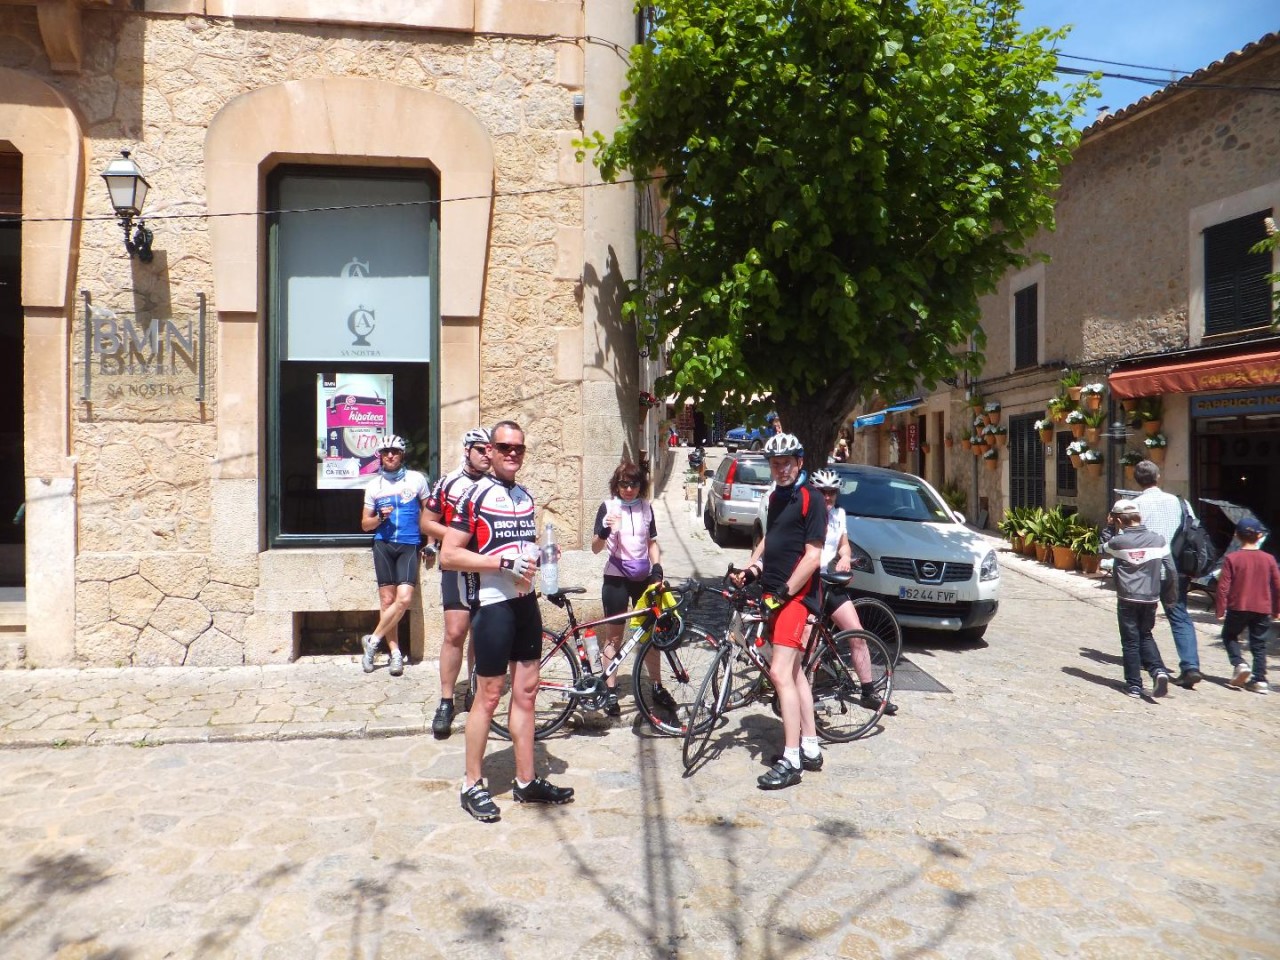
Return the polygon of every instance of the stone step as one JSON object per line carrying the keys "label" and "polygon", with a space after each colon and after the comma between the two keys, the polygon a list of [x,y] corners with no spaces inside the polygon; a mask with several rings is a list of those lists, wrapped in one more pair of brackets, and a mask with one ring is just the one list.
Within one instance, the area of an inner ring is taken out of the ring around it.
{"label": "stone step", "polygon": [[26,624],[25,601],[0,601],[0,631],[25,630]]}
{"label": "stone step", "polygon": [[0,669],[18,669],[25,666],[26,646],[26,632],[17,634],[6,634],[0,637]]}

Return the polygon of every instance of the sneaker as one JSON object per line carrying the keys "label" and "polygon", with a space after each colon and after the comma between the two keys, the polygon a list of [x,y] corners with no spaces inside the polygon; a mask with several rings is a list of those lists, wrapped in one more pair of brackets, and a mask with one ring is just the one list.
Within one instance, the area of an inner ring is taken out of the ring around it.
{"label": "sneaker", "polygon": [[1265,695],[1269,694],[1270,690],[1268,682],[1263,680],[1259,680],[1248,683],[1246,689],[1252,692]]}
{"label": "sneaker", "polygon": [[678,704],[672,696],[664,687],[659,684],[655,684],[653,690],[653,700],[655,705],[673,714],[678,712]]}
{"label": "sneaker", "polygon": [[541,803],[559,805],[570,803],[574,800],[574,788],[557,787],[543,778],[536,778],[522,789],[513,779],[512,794],[514,800],[519,803]]}
{"label": "sneaker", "polygon": [[604,712],[611,717],[620,717],[620,707],[617,693],[613,690],[609,690],[604,697]]}
{"label": "sneaker", "polygon": [[1195,668],[1188,668],[1181,671],[1177,678],[1170,681],[1174,684],[1187,689],[1191,689],[1203,679],[1199,670]]}
{"label": "sneaker", "polygon": [[1136,699],[1142,699],[1144,695],[1143,688],[1139,685],[1127,685],[1124,691],[1126,696]]}
{"label": "sneaker", "polygon": [[372,635],[364,635],[361,641],[363,650],[362,665],[364,673],[371,673],[374,669],[374,659],[379,646],[380,641]]}
{"label": "sneaker", "polygon": [[774,764],[769,771],[759,777],[757,781],[760,788],[766,790],[773,790],[782,789],[800,783],[802,779],[801,770],[792,766],[783,758],[779,758]]}
{"label": "sneaker", "polygon": [[401,651],[397,650],[390,653],[390,659],[389,672],[391,676],[396,677],[401,676],[404,671],[404,658]]}
{"label": "sneaker", "polygon": [[[822,770],[824,762],[824,755],[820,752],[816,757],[810,757],[804,754],[802,749],[801,754],[801,769],[804,771],[817,772]],[[785,759],[781,753],[772,758],[772,763],[775,765]]]}
{"label": "sneaker", "polygon": [[[878,710],[882,702],[882,698],[872,691],[864,691],[861,696],[859,702],[865,708],[871,710]],[[889,701],[884,704],[884,715],[893,716],[898,712],[898,706]]]}
{"label": "sneaker", "polygon": [[1169,686],[1170,676],[1166,671],[1157,672],[1153,677],[1153,697],[1160,698],[1167,695]]}
{"label": "sneaker", "polygon": [[432,733],[438,739],[447,739],[451,733],[451,726],[454,716],[454,707],[452,703],[442,701],[438,706],[432,721]]}
{"label": "sneaker", "polygon": [[493,822],[500,819],[500,809],[493,801],[491,796],[482,779],[461,793],[461,805],[464,810],[476,819],[482,822]]}
{"label": "sneaker", "polygon": [[1236,688],[1244,688],[1250,681],[1252,677],[1252,670],[1244,663],[1240,663],[1235,665],[1233,677],[1228,682],[1228,686]]}

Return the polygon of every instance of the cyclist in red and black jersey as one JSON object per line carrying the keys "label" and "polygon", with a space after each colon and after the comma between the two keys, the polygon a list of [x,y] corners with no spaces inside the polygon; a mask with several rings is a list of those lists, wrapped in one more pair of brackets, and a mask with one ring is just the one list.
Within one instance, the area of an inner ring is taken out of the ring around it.
{"label": "cyclist in red and black jersey", "polygon": [[511,421],[500,421],[491,432],[491,474],[478,480],[462,498],[443,540],[439,561],[446,568],[479,574],[478,601],[472,624],[477,692],[467,718],[465,737],[466,765],[460,803],[469,814],[485,823],[497,820],[501,815],[482,779],[482,763],[492,717],[499,701],[509,669],[511,677],[510,730],[515,761],[514,801],[559,804],[572,802],[574,792],[534,775],[534,701],[540,674],[542,623],[532,580],[538,569],[534,500],[515,479],[526,451],[523,429]]}
{"label": "cyclist in red and black jersey", "polygon": [[[433,734],[440,740],[449,737],[455,713],[454,691],[461,668],[465,642],[471,626],[473,596],[468,595],[467,576],[463,572],[445,569],[441,564],[441,587],[444,616],[444,632],[439,663],[441,699],[432,721]],[[438,543],[442,541],[462,496],[490,469],[490,435],[487,429],[478,427],[467,431],[463,439],[463,457],[460,467],[439,480],[425,503],[422,516],[422,531]]]}
{"label": "cyclist in red and black jersey", "polygon": [[819,771],[823,764],[815,722],[812,691],[801,665],[810,627],[809,617],[821,615],[821,599],[819,570],[826,529],[826,507],[822,495],[810,486],[803,467],[804,452],[796,436],[780,433],[768,439],[763,450],[769,460],[775,488],[769,499],[767,534],[756,547],[747,568],[733,577],[738,586],[759,577],[763,587],[773,647],[769,673],[776,691],[784,727],[784,751],[769,771],[757,778],[761,789],[781,789],[801,781],[801,770]]}

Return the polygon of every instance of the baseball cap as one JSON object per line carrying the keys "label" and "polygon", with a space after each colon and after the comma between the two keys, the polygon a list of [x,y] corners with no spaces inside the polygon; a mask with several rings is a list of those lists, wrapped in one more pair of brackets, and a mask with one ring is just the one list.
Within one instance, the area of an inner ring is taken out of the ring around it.
{"label": "baseball cap", "polygon": [[1141,511],[1138,505],[1134,501],[1122,498],[1116,501],[1111,508],[1111,513],[1117,516],[1132,515],[1141,517]]}
{"label": "baseball cap", "polygon": [[1237,535],[1248,536],[1261,535],[1267,531],[1260,521],[1253,517],[1246,517],[1238,522],[1236,526],[1236,531]]}

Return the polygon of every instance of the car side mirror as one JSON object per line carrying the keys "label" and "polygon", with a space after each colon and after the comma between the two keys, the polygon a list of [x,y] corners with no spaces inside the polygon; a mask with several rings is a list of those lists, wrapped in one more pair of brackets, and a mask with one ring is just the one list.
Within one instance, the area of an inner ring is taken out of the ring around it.
{"label": "car side mirror", "polygon": [[953,513],[959,523],[964,524],[968,524],[965,516],[962,512],[957,510],[952,510]]}

